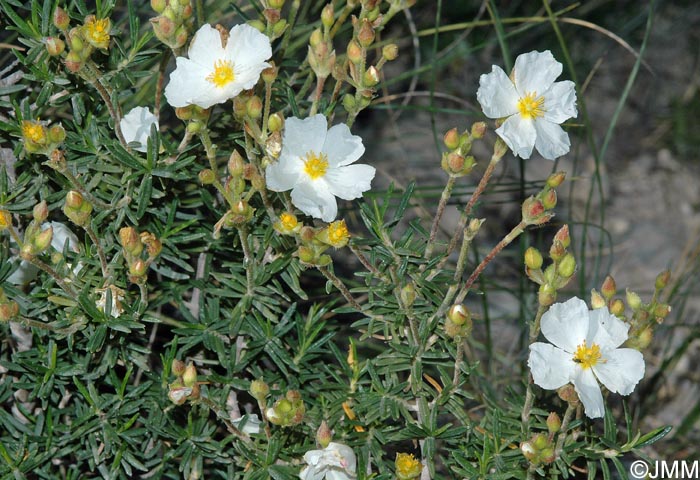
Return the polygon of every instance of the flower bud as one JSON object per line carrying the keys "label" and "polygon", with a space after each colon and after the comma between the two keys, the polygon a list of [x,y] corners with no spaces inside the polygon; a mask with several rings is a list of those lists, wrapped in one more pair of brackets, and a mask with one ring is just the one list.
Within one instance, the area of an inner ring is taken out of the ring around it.
{"label": "flower bud", "polygon": [[55,37],[47,37],[44,41],[46,49],[50,56],[56,56],[60,55],[64,52],[65,48],[65,42],[59,38]]}
{"label": "flower bud", "polygon": [[54,11],[53,18],[53,23],[55,27],[62,31],[66,30],[68,27],[70,22],[70,18],[68,14],[62,8],[57,6]]}
{"label": "flower bud", "polygon": [[602,295],[594,289],[592,289],[591,292],[591,305],[593,309],[597,309],[602,308],[607,306],[606,302]]}
{"label": "flower bud", "polygon": [[269,386],[262,379],[252,380],[249,390],[251,396],[260,402],[264,402],[269,393]]}
{"label": "flower bud", "polygon": [[316,441],[319,446],[324,449],[328,446],[332,439],[332,432],[324,419],[321,424],[316,433]]}
{"label": "flower bud", "polygon": [[559,186],[565,180],[566,174],[565,172],[558,172],[549,176],[546,182],[546,185],[551,188],[555,188]]}
{"label": "flower bud", "polygon": [[363,75],[363,85],[367,87],[372,87],[378,84],[380,79],[377,69],[373,66],[370,66]]}
{"label": "flower bud", "polygon": [[157,13],[160,14],[164,11],[168,4],[168,0],[150,0],[150,4],[152,9]]}
{"label": "flower bud", "polygon": [[655,287],[657,290],[661,290],[665,288],[667,285],[669,281],[671,275],[670,271],[666,270],[666,271],[660,273],[656,278],[655,283]]}
{"label": "flower bud", "polygon": [[382,49],[382,57],[387,61],[392,61],[396,59],[398,55],[398,46],[394,43],[385,45]]}
{"label": "flower bud", "polygon": [[44,251],[51,245],[51,241],[53,237],[53,227],[49,227],[36,234],[33,238],[31,242],[34,248],[33,253],[36,254],[40,253]]}
{"label": "flower bud", "polygon": [[46,220],[49,212],[47,204],[45,200],[44,200],[37,204],[33,208],[33,217],[36,222],[40,224]]}
{"label": "flower bud", "polygon": [[554,241],[559,241],[564,248],[568,248],[571,242],[570,238],[569,229],[568,225],[565,224],[558,230],[554,237]]}
{"label": "flower bud", "polygon": [[173,375],[180,376],[184,374],[185,370],[185,363],[180,360],[176,359],[175,358],[172,362],[171,367],[171,372]]}
{"label": "flower bud", "polygon": [[208,185],[212,184],[216,182],[216,174],[210,169],[204,169],[199,172],[198,176],[200,183],[204,185]]}
{"label": "flower bud", "polygon": [[395,462],[396,480],[415,480],[420,477],[422,470],[422,463],[411,454],[401,453],[396,454]]}
{"label": "flower bud", "polygon": [[323,9],[321,13],[321,21],[324,27],[328,30],[333,26],[334,22],[334,9],[332,3],[328,3]]}
{"label": "flower bud", "polygon": [[567,383],[567,384],[559,388],[557,391],[558,396],[565,402],[569,403],[571,405],[577,405],[579,402],[579,398],[575,390],[575,388],[571,383]]}
{"label": "flower bud", "polygon": [[66,56],[64,60],[64,65],[69,71],[73,73],[77,73],[82,68],[83,64],[83,59],[78,53],[74,51],[70,51]]}
{"label": "flower bud", "polygon": [[609,300],[617,293],[616,284],[612,276],[608,275],[605,279],[601,287],[601,293],[606,300]]}
{"label": "flower bud", "polygon": [[638,311],[642,306],[642,302],[640,297],[637,293],[633,292],[626,288],[626,300],[628,305],[632,311]]}
{"label": "flower bud", "polygon": [[139,256],[143,250],[143,245],[137,231],[132,227],[122,227],[119,231],[120,242],[125,251],[133,258]]}
{"label": "flower bud", "polygon": [[263,107],[261,99],[257,96],[251,96],[246,103],[246,112],[249,117],[253,119],[258,119],[262,114]]}
{"label": "flower bud", "polygon": [[257,30],[261,33],[265,33],[266,28],[265,24],[261,21],[257,19],[253,19],[246,22],[249,25]]}
{"label": "flower bud", "polygon": [[305,226],[301,228],[300,233],[301,241],[304,243],[308,243],[313,241],[316,236],[316,230],[309,226]]}
{"label": "flower bud", "polygon": [[529,269],[537,270],[541,268],[543,263],[543,259],[542,255],[539,250],[534,247],[529,247],[526,251],[524,256],[525,264]]}
{"label": "flower bud", "polygon": [[529,225],[538,225],[544,223],[549,220],[550,217],[541,201],[532,197],[530,197],[524,201],[522,205],[522,219]]}
{"label": "flower bud", "polygon": [[284,118],[281,113],[277,112],[270,115],[268,121],[268,129],[272,132],[277,132],[281,131],[284,126]]}
{"label": "flower bud", "polygon": [[264,9],[263,14],[263,15],[267,21],[270,25],[274,25],[278,23],[279,22],[281,17],[279,9],[269,8],[268,9]]}
{"label": "flower bud", "polygon": [[278,74],[278,70],[276,66],[275,65],[271,63],[271,66],[264,69],[261,73],[261,77],[262,77],[264,82],[267,83],[273,83],[276,79]]}
{"label": "flower bud", "polygon": [[189,363],[185,369],[184,374],[183,372],[182,378],[183,382],[186,387],[193,387],[197,382],[197,372],[196,368],[193,363]]}
{"label": "flower bud", "polygon": [[411,307],[416,299],[416,291],[413,282],[409,282],[405,285],[404,285],[400,291],[400,297],[402,304],[406,307]]}
{"label": "flower bud", "polygon": [[175,382],[169,385],[168,397],[171,402],[176,405],[181,405],[185,403],[192,393],[192,389],[181,385]]}
{"label": "flower bud", "polygon": [[552,434],[559,432],[561,425],[561,419],[556,412],[551,412],[547,418],[546,423],[549,433]]}
{"label": "flower bud", "polygon": [[622,316],[624,312],[625,308],[625,306],[622,300],[618,298],[619,299],[615,299],[610,303],[609,308],[610,313],[616,316]]}
{"label": "flower bud", "polygon": [[353,95],[348,93],[343,96],[343,98],[342,102],[344,107],[347,112],[354,112],[356,108],[356,101]]}
{"label": "flower bud", "polygon": [[657,321],[659,321],[667,317],[670,312],[671,312],[671,308],[669,305],[659,303],[654,310],[654,315],[657,319]]}
{"label": "flower bud", "polygon": [[66,133],[62,125],[58,124],[54,125],[48,129],[48,138],[51,143],[55,144],[59,144],[63,142],[66,137]]}
{"label": "flower bud", "polygon": [[459,133],[456,127],[447,131],[443,137],[443,141],[446,147],[451,150],[455,150],[459,147],[460,137]]}
{"label": "flower bud", "polygon": [[268,8],[282,9],[285,3],[285,0],[268,0],[267,5],[270,7]]}
{"label": "flower bud", "polygon": [[145,276],[148,267],[146,263],[141,259],[136,259],[129,267],[129,273],[133,278],[129,279],[134,283],[138,283],[138,279]]}
{"label": "flower bud", "polygon": [[360,45],[353,39],[348,43],[347,52],[348,59],[355,65],[359,64],[363,59],[362,49]]}
{"label": "flower bud", "polygon": [[450,321],[456,325],[460,326],[466,323],[471,320],[471,316],[469,311],[465,305],[461,304],[455,304],[449,309],[447,316]]}
{"label": "flower bud", "polygon": [[485,134],[487,130],[487,124],[484,122],[476,122],[472,125],[471,130],[471,137],[474,139],[482,139]]}
{"label": "flower bud", "polygon": [[557,195],[555,190],[549,190],[543,193],[542,199],[542,203],[545,209],[550,210],[556,206],[557,202]]}
{"label": "flower bud", "polygon": [[565,278],[569,278],[575,273],[576,267],[576,262],[574,257],[572,253],[567,253],[562,259],[559,263],[557,267],[557,271],[559,275]]}
{"label": "flower bud", "polygon": [[369,47],[373,43],[375,38],[375,34],[374,29],[368,19],[361,20],[361,25],[357,35],[357,39],[360,45],[365,48]]}
{"label": "flower bud", "polygon": [[297,248],[297,255],[301,262],[309,264],[312,264],[316,258],[316,254],[312,248],[302,245]]}
{"label": "flower bud", "polygon": [[641,351],[649,346],[653,338],[653,331],[651,327],[647,327],[636,334],[631,335],[626,342],[625,346]]}

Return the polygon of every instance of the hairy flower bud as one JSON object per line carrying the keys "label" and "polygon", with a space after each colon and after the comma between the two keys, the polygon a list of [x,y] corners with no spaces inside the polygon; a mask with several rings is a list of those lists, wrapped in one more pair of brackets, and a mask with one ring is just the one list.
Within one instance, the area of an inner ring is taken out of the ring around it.
{"label": "hairy flower bud", "polygon": [[605,307],[607,305],[605,300],[599,292],[592,288],[591,293],[591,305],[593,309],[597,309]]}
{"label": "hairy flower bud", "polygon": [[460,140],[460,136],[458,131],[456,127],[447,131],[444,136],[443,141],[446,147],[451,150],[456,150],[459,146]]}
{"label": "hairy flower bud", "polygon": [[186,387],[193,387],[197,382],[197,372],[196,368],[193,363],[190,362],[185,369],[184,374],[183,372],[182,378],[183,382]]}
{"label": "hairy flower bud", "polygon": [[326,448],[332,440],[332,432],[324,419],[321,424],[316,433],[316,441],[318,445],[322,448]]}
{"label": "hairy flower bud", "polygon": [[323,9],[321,13],[321,21],[325,29],[329,29],[333,26],[334,22],[334,11],[333,4],[329,2]]}
{"label": "hairy flower bud", "polygon": [[482,139],[485,134],[487,130],[487,124],[484,122],[476,122],[472,125],[471,130],[471,137],[474,139]]}
{"label": "hairy flower bud", "polygon": [[565,180],[566,174],[565,172],[558,172],[549,176],[546,182],[546,185],[551,188],[555,188],[559,186]]}
{"label": "hairy flower bud", "polygon": [[621,299],[617,298],[619,299],[615,299],[610,303],[609,308],[610,313],[616,316],[622,316],[624,312],[625,308],[624,302]]}
{"label": "hairy flower bud", "polygon": [[562,277],[567,278],[571,277],[575,273],[576,267],[576,262],[574,257],[572,253],[567,253],[560,261],[557,267],[557,271]]}
{"label": "hairy flower bud", "polygon": [[55,37],[48,37],[44,39],[44,43],[46,47],[46,49],[50,56],[56,56],[60,55],[64,52],[65,48],[65,42],[59,38]]}
{"label": "hairy flower bud", "polygon": [[249,390],[251,396],[260,402],[264,402],[269,393],[269,386],[261,379],[256,379],[251,382]]}
{"label": "hairy flower bud", "polygon": [[185,363],[180,360],[176,359],[175,358],[172,362],[171,367],[171,372],[173,375],[180,376],[184,374],[186,368]]}
{"label": "hairy flower bud", "polygon": [[360,45],[354,40],[351,40],[348,45],[347,50],[347,55],[349,60],[353,63],[357,65],[361,62],[363,58],[362,49]]}
{"label": "hairy flower bud", "polygon": [[48,217],[49,210],[46,201],[44,200],[37,204],[33,207],[33,217],[36,222],[41,223],[45,221]]}
{"label": "hairy flower bud", "polygon": [[556,412],[551,412],[547,418],[546,423],[549,433],[556,433],[560,430],[561,426],[561,419]]}
{"label": "hairy flower bud", "polygon": [[616,284],[612,276],[608,275],[604,280],[601,289],[601,293],[606,300],[609,300],[616,294],[617,290]]}
{"label": "hairy flower bud", "polygon": [[385,45],[382,49],[382,57],[387,61],[391,61],[395,60],[398,56],[398,46],[394,43]]}
{"label": "hairy flower bud", "polygon": [[62,31],[66,30],[68,27],[70,22],[70,18],[66,11],[60,7],[57,6],[54,11],[53,18],[53,23],[55,27]]}
{"label": "hairy flower bud", "polygon": [[268,129],[272,132],[277,132],[281,131],[284,125],[284,118],[281,113],[277,112],[270,115],[268,122]]}
{"label": "hairy flower bud", "polygon": [[368,19],[361,20],[361,25],[357,35],[357,39],[360,45],[365,48],[369,47],[373,43],[375,38],[375,34],[374,29]]}
{"label": "hairy flower bud", "polygon": [[665,288],[667,286],[670,279],[671,273],[671,272],[667,270],[665,271],[660,273],[656,278],[655,283],[655,287],[657,290],[661,290]]}
{"label": "hairy flower bud", "polygon": [[537,270],[541,268],[543,263],[543,259],[542,255],[539,250],[534,247],[529,247],[525,252],[524,258],[525,264],[529,269]]}
{"label": "hairy flower bud", "polygon": [[628,306],[633,310],[631,311],[636,311],[640,309],[642,305],[642,302],[640,297],[637,293],[633,292],[626,288],[626,299]]}

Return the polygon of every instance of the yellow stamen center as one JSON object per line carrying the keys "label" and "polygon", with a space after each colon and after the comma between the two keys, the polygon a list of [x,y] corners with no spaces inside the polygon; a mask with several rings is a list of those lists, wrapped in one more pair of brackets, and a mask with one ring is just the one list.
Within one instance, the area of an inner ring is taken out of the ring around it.
{"label": "yellow stamen center", "polygon": [[85,25],[89,38],[95,43],[100,44],[109,42],[109,36],[110,20],[106,19],[96,20],[88,21]]}
{"label": "yellow stamen center", "polygon": [[397,453],[395,463],[397,478],[401,479],[416,478],[420,473],[422,469],[422,465],[420,461],[415,458],[412,454]]}
{"label": "yellow stamen center", "polygon": [[304,161],[304,171],[311,179],[315,180],[325,175],[329,165],[328,162],[327,157],[324,153],[317,154],[313,152],[308,152],[306,158]]}
{"label": "yellow stamen center", "polygon": [[298,225],[298,221],[296,217],[292,214],[288,213],[283,213],[280,217],[280,221],[284,229],[291,231]]}
{"label": "yellow stamen center", "polygon": [[546,110],[544,108],[544,96],[537,97],[536,91],[528,93],[518,101],[517,107],[522,117],[526,119],[535,119],[543,116]]}
{"label": "yellow stamen center", "polygon": [[214,72],[205,78],[219,88],[223,87],[234,80],[235,77],[233,67],[233,63],[229,60],[217,60],[214,65]]}
{"label": "yellow stamen center", "polygon": [[347,228],[344,220],[342,220],[331,223],[328,228],[328,235],[330,243],[334,245],[339,244],[345,243],[349,236],[349,232]]}
{"label": "yellow stamen center", "polygon": [[41,124],[28,121],[24,121],[22,125],[22,134],[25,139],[34,143],[41,144],[45,139],[45,133],[44,128]]}
{"label": "yellow stamen center", "polygon": [[582,344],[578,346],[573,358],[574,362],[580,364],[582,368],[587,369],[597,364],[600,360],[602,355],[600,351],[600,347],[594,343],[589,347],[586,344],[585,339]]}

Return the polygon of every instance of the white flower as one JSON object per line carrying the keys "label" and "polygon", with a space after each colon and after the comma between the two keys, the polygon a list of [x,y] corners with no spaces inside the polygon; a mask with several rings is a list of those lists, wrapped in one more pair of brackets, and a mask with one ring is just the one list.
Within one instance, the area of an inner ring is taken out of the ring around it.
{"label": "white flower", "polygon": [[138,144],[132,148],[137,151],[142,152],[147,152],[147,141],[150,135],[151,125],[155,124],[157,130],[159,127],[158,120],[150,111],[147,107],[135,107],[126,114],[120,121],[120,126],[123,136],[128,144]]}
{"label": "white flower", "polygon": [[324,115],[318,114],[303,120],[293,117],[286,120],[281,152],[277,162],[266,168],[266,179],[268,188],[274,191],[292,190],[291,195],[292,203],[304,213],[327,222],[334,220],[337,214],[336,196],[342,199],[351,200],[362,196],[363,192],[369,189],[376,170],[367,164],[350,165],[362,156],[364,149],[361,138],[353,135],[345,124],[339,124],[327,129],[327,121]]}
{"label": "white flower", "polygon": [[554,82],[562,72],[562,65],[555,60],[551,51],[541,52],[534,51],[518,56],[510,78],[500,67],[493,65],[491,73],[481,75],[477,98],[486,116],[490,118],[507,118],[496,131],[516,156],[526,159],[530,158],[534,146],[544,158],[552,160],[569,152],[570,142],[568,135],[559,125],[566,120],[577,116],[575,84],[570,81]]}
{"label": "white flower", "polygon": [[[53,232],[51,243],[51,247],[62,254],[66,246],[70,252],[79,253],[79,241],[76,235],[64,224],[59,222],[52,221],[41,224],[41,228],[42,232],[52,226]],[[38,268],[29,262],[22,260],[19,266],[6,280],[9,283],[17,285],[24,285],[35,279],[38,273]],[[77,275],[82,268],[82,263],[79,263],[76,267],[72,269],[73,274]],[[71,264],[65,265],[71,270]]]}
{"label": "white flower", "polygon": [[252,88],[257,82],[262,71],[270,65],[264,61],[271,57],[272,51],[269,38],[254,28],[246,24],[234,26],[231,30],[226,46],[222,45],[220,33],[206,23],[196,33],[189,47],[188,58],[180,57],[176,58],[176,69],[172,72],[169,83],[164,92],[170,105],[174,107],[183,107],[194,104],[206,109],[236,96],[243,90]]}
{"label": "white flower", "polygon": [[232,421],[233,426],[241,431],[246,434],[256,434],[260,432],[260,428],[261,422],[256,414],[246,414],[240,418]]}
{"label": "white flower", "polygon": [[607,307],[589,311],[584,301],[575,297],[566,302],[552,305],[541,319],[541,329],[543,334],[552,344],[538,342],[531,344],[528,362],[535,383],[545,389],[556,389],[571,382],[584,406],[586,415],[591,418],[599,418],[604,416],[604,404],[598,380],[610,391],[624,395],[630,394],[644,375],[645,367],[642,354],[637,350],[618,347],[627,340],[629,325],[608,312]]}
{"label": "white flower", "polygon": [[299,474],[300,479],[305,480],[345,480],[351,480],[356,478],[356,458],[352,449],[344,444],[330,442],[326,448],[322,450],[310,450],[304,456],[304,461],[308,464]]}

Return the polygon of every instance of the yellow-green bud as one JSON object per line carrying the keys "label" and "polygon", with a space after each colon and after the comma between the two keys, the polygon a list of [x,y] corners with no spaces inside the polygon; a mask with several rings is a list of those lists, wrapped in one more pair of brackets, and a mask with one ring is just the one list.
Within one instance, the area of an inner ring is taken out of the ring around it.
{"label": "yellow-green bud", "polygon": [[40,253],[47,249],[51,245],[51,241],[53,237],[53,227],[49,227],[36,234],[32,240],[32,244],[34,248],[34,254]]}
{"label": "yellow-green bud", "polygon": [[357,35],[357,39],[360,45],[365,48],[369,47],[373,43],[375,38],[375,34],[374,29],[368,19],[362,19],[361,22],[360,28]]}
{"label": "yellow-green bud", "polygon": [[377,69],[373,66],[370,66],[365,72],[363,76],[363,82],[364,86],[368,87],[372,87],[378,84],[380,79]]}
{"label": "yellow-green bud", "polygon": [[150,4],[152,9],[157,13],[163,13],[168,4],[168,0],[150,0]]}
{"label": "yellow-green bud", "polygon": [[557,268],[558,272],[562,277],[567,278],[571,277],[574,273],[576,269],[576,262],[574,257],[572,253],[567,253],[562,259],[559,263]]}
{"label": "yellow-green bud", "polygon": [[246,103],[246,112],[249,117],[253,119],[258,119],[262,114],[263,107],[261,99],[257,96],[251,96]]}
{"label": "yellow-green bud", "polygon": [[476,122],[472,125],[471,130],[471,137],[474,139],[481,139],[485,135],[487,128],[487,124],[484,122]]}
{"label": "yellow-green bud", "polygon": [[471,316],[469,311],[465,305],[461,304],[455,304],[449,309],[447,316],[450,321],[456,325],[460,326],[466,323],[471,320]]}
{"label": "yellow-green bud", "polygon": [[262,379],[252,380],[249,390],[251,396],[260,402],[264,402],[269,393],[269,386]]}
{"label": "yellow-green bud", "polygon": [[193,387],[197,382],[197,372],[196,368],[193,363],[189,363],[185,369],[184,374],[183,372],[182,378],[183,382],[186,387]]}
{"label": "yellow-green bud", "polygon": [[671,312],[671,308],[669,305],[665,304],[658,304],[654,310],[654,315],[660,322],[660,319],[664,319]]}
{"label": "yellow-green bud", "polygon": [[660,273],[656,278],[655,283],[655,287],[657,290],[661,290],[665,288],[670,280],[671,272],[667,270],[665,271]]}
{"label": "yellow-green bud", "polygon": [[[136,259],[129,267],[129,274],[134,277],[143,277],[146,273],[148,268],[146,263],[141,259]],[[136,281],[132,283],[137,283]]]}
{"label": "yellow-green bud", "polygon": [[416,298],[416,291],[413,282],[410,282],[403,286],[400,292],[400,297],[402,302],[404,306],[408,307],[412,306]]}
{"label": "yellow-green bud", "polygon": [[284,126],[284,118],[281,113],[277,112],[270,115],[268,121],[268,129],[272,132],[277,132],[281,131]]}
{"label": "yellow-green bud", "polygon": [[534,247],[529,247],[525,253],[525,264],[529,269],[537,270],[541,268],[543,263],[543,259],[542,255],[539,250]]}
{"label": "yellow-green bud", "polygon": [[551,210],[556,206],[557,202],[557,195],[555,190],[547,190],[542,197],[542,203],[546,210]]}
{"label": "yellow-green bud", "polygon": [[616,316],[620,316],[624,313],[625,307],[624,303],[621,299],[617,298],[619,299],[615,299],[610,303],[609,308],[610,313]]}
{"label": "yellow-green bud", "polygon": [[210,169],[204,169],[199,172],[198,177],[200,182],[204,185],[208,185],[213,184],[216,180],[216,174]]}
{"label": "yellow-green bud", "polygon": [[47,218],[49,212],[47,204],[45,200],[44,200],[37,204],[33,208],[33,216],[34,220],[38,223],[43,223]]}
{"label": "yellow-green bud", "polygon": [[347,112],[354,112],[356,108],[356,101],[353,95],[348,93],[343,96],[343,98],[342,102],[344,107]]}
{"label": "yellow-green bud", "polygon": [[248,21],[247,24],[258,30],[259,32],[264,33],[265,33],[266,28],[265,24],[261,21],[257,19],[253,19]]}
{"label": "yellow-green bud", "polygon": [[48,137],[49,141],[55,144],[62,143],[66,137],[66,133],[62,125],[58,124],[54,125],[48,129]]}
{"label": "yellow-green bud", "polygon": [[349,60],[356,65],[360,63],[363,59],[362,49],[360,45],[353,39],[348,44],[347,51],[347,55]]}
{"label": "yellow-green bud", "polygon": [[312,33],[309,40],[309,45],[314,49],[323,43],[323,34],[321,30],[322,29],[315,29]]}
{"label": "yellow-green bud", "polygon": [[300,260],[305,263],[312,263],[315,259],[315,253],[313,249],[306,246],[302,245],[297,248],[297,254]]}
{"label": "yellow-green bud", "polygon": [[591,305],[593,309],[597,309],[601,308],[606,307],[606,302],[602,295],[597,291],[593,288],[591,291]]}
{"label": "yellow-green bud", "polygon": [[551,412],[547,418],[546,423],[549,433],[556,433],[560,430],[561,426],[561,419],[556,412]]}
{"label": "yellow-green bud", "polygon": [[270,62],[271,66],[266,68],[261,72],[261,76],[265,83],[273,83],[276,79],[278,74],[278,70],[274,63]]}
{"label": "yellow-green bud", "polygon": [[334,9],[332,3],[328,3],[323,9],[321,13],[321,21],[323,25],[326,29],[330,29],[334,23]]}
{"label": "yellow-green bud", "polygon": [[547,186],[551,188],[555,188],[559,186],[565,180],[566,174],[565,172],[558,172],[549,176],[546,182]]}
{"label": "yellow-green bud", "polygon": [[642,302],[640,297],[638,294],[627,289],[626,292],[626,298],[628,306],[633,310],[631,311],[636,311],[640,309],[642,305]]}
{"label": "yellow-green bud", "polygon": [[550,306],[555,302],[556,298],[556,289],[551,285],[547,283],[541,285],[538,292],[538,301],[541,306]]}
{"label": "yellow-green bud", "polygon": [[396,59],[398,55],[398,46],[394,43],[386,45],[382,48],[382,57],[387,61],[392,61]]}
{"label": "yellow-green bud", "polygon": [[70,18],[66,11],[60,7],[56,7],[54,11],[53,18],[53,23],[55,27],[62,31],[66,30],[68,27],[70,22]]}

